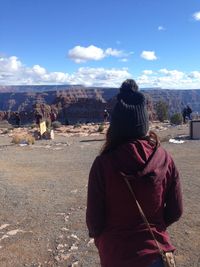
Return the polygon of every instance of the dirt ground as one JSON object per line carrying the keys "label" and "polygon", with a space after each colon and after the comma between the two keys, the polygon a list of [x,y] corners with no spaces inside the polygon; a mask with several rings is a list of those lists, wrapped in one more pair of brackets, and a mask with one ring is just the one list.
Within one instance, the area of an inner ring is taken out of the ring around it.
{"label": "dirt ground", "polygon": [[[104,135],[71,137],[56,135],[54,140],[41,140],[30,146],[11,145],[11,138],[6,134],[0,136],[0,267],[59,267],[75,266],[92,267],[100,266],[97,252],[92,240],[88,238],[85,222],[86,196],[88,174],[93,161],[103,143]],[[188,126],[180,126],[162,130],[156,129],[162,140],[162,144],[173,156],[181,175],[184,200],[184,214],[181,220],[169,228],[172,241],[176,248],[177,267],[200,267],[200,174],[199,154],[200,150],[200,140],[187,140]],[[169,137],[176,137],[182,135],[181,139],[185,141],[182,145],[168,142]]]}

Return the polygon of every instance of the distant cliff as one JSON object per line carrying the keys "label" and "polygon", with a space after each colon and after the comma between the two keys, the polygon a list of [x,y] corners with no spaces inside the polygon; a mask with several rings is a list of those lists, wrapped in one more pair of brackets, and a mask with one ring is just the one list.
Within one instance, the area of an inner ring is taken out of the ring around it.
{"label": "distant cliff", "polygon": [[181,112],[184,106],[186,105],[190,105],[193,111],[196,112],[200,112],[200,89],[194,90],[173,90],[161,89],[159,90],[149,90],[145,91],[152,99],[154,103],[154,104],[160,100],[166,102],[168,105],[170,114],[177,112]]}
{"label": "distant cliff", "polygon": [[[101,121],[103,117],[103,111],[105,108],[111,111],[116,100],[115,97],[119,90],[115,88],[89,88],[78,85],[76,86],[0,86],[0,119],[5,119],[5,114],[17,111],[23,114],[29,114],[25,120],[26,122],[34,119],[34,114],[35,109],[41,110],[41,106],[48,106],[48,112],[53,108],[57,113],[59,119],[63,122],[67,120],[72,123],[79,121],[85,122],[86,121]],[[146,96],[147,100],[149,113],[151,118],[155,119],[155,107],[157,102],[161,100],[168,104],[170,114],[177,112],[181,112],[185,105],[190,105],[193,111],[200,112],[200,90],[177,90],[155,89],[147,89],[142,90]],[[24,119],[27,116],[23,115]]]}

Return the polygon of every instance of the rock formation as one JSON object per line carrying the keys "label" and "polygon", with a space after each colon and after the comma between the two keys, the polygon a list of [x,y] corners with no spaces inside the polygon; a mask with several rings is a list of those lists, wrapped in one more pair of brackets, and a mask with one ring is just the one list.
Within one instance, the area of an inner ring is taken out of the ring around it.
{"label": "rock formation", "polygon": [[[103,121],[103,110],[107,109],[110,113],[116,101],[116,95],[119,89],[113,88],[88,88],[81,86],[75,86],[71,87],[67,86],[7,86],[0,86],[0,120],[7,120],[11,122],[14,120],[15,112],[19,112],[20,114],[22,124],[30,123],[34,121],[35,112],[37,111],[42,114],[45,119],[49,117],[52,110],[57,114],[57,118],[63,123],[92,122]],[[159,100],[166,102],[169,108],[169,115],[178,112],[180,113],[185,105],[190,105],[193,111],[200,112],[200,90],[186,90],[146,89],[142,90],[146,96],[149,114],[149,118],[152,120],[156,119],[155,105]],[[39,92],[40,89],[44,90]]]}

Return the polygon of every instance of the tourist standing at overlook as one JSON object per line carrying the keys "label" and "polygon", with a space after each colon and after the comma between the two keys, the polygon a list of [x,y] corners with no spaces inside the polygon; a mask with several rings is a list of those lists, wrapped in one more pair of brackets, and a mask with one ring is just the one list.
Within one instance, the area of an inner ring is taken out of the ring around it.
{"label": "tourist standing at overlook", "polygon": [[191,108],[188,104],[187,106],[187,110],[186,108],[187,114],[187,116],[190,121],[191,119],[192,109]]}
{"label": "tourist standing at overlook", "polygon": [[42,122],[42,118],[43,118],[41,114],[42,113],[40,113],[37,111],[36,110],[35,117],[35,121],[38,127],[39,127],[40,123]]}
{"label": "tourist standing at overlook", "polygon": [[191,120],[191,118],[192,110],[189,105],[188,105],[183,109],[182,113],[183,119],[183,123],[186,123],[186,118],[187,120]]}
{"label": "tourist standing at overlook", "polygon": [[15,112],[15,123],[17,127],[20,127],[21,121],[20,115],[19,112]]}
{"label": "tourist standing at overlook", "polygon": [[[151,234],[152,231],[163,252],[172,252],[176,249],[171,243],[169,236],[167,232],[167,227],[179,219],[182,213],[182,197],[179,174],[172,158],[161,146],[156,135],[152,132],[148,133],[149,127],[148,114],[146,108],[145,98],[143,94],[139,92],[138,87],[134,80],[129,79],[122,83],[119,94],[117,96],[117,102],[112,113],[110,126],[108,130],[105,143],[99,156],[97,156],[91,168],[89,177],[87,203],[86,220],[89,232],[89,236],[94,238],[99,254],[102,267],[163,267],[163,261],[155,241]],[[150,231],[147,226],[142,217],[135,200],[130,190],[134,192],[137,200],[141,206],[144,213],[149,223]]]}
{"label": "tourist standing at overlook", "polygon": [[107,122],[109,117],[109,113],[105,108],[103,116],[104,118],[104,122]]}

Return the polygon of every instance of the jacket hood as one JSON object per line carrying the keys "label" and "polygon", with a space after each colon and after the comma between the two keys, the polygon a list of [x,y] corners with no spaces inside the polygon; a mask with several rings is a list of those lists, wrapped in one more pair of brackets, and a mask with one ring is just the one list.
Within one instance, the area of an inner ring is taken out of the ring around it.
{"label": "jacket hood", "polygon": [[168,159],[168,155],[162,147],[157,147],[149,142],[148,140],[137,140],[130,143],[123,144],[114,152],[114,156],[115,164],[119,172],[123,175],[130,179],[135,179],[141,177],[147,176],[156,177],[160,176],[160,174],[166,171],[168,164],[167,165]]}

